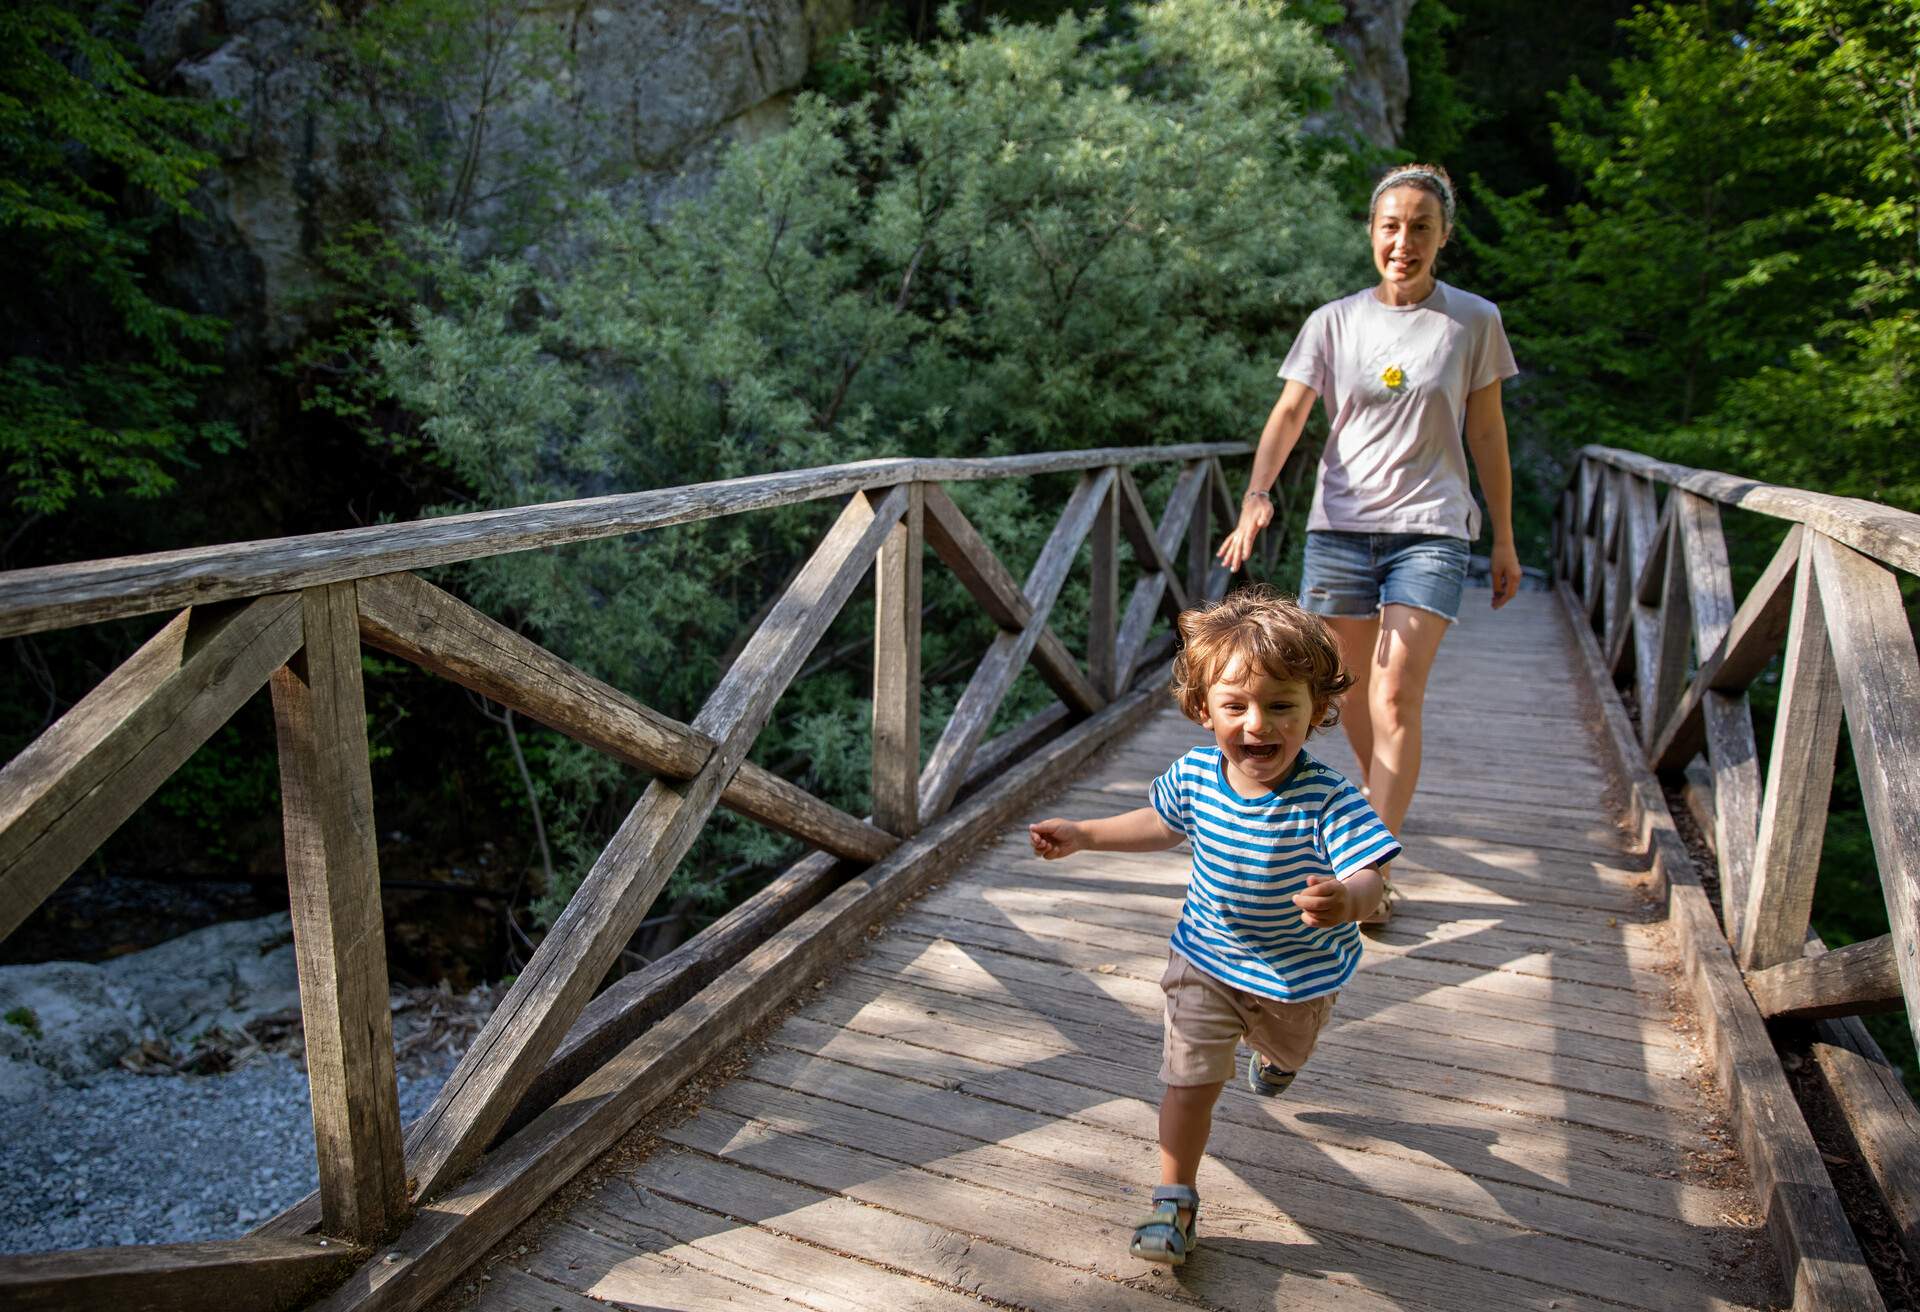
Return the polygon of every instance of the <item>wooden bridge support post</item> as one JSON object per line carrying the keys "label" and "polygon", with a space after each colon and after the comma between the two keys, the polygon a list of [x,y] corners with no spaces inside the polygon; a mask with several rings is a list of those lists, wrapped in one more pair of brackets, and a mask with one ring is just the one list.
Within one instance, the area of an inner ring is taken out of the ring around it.
{"label": "wooden bridge support post", "polygon": [[1116,645],[1118,618],[1118,559],[1121,493],[1119,480],[1126,476],[1123,468],[1114,470],[1115,478],[1101,501],[1090,534],[1091,553],[1086,658],[1089,678],[1102,698],[1111,703],[1119,694]]}
{"label": "wooden bridge support post", "polygon": [[300,599],[306,641],[302,652],[273,676],[271,686],[278,737],[290,903],[300,988],[324,1231],[371,1244],[404,1218],[407,1201],[393,1051],[355,592],[352,583],[309,588]]}
{"label": "wooden bridge support post", "polygon": [[904,838],[919,831],[919,803],[922,606],[925,484],[910,484],[907,510],[883,543],[875,567],[876,588],[872,738],[872,819],[878,827]]}

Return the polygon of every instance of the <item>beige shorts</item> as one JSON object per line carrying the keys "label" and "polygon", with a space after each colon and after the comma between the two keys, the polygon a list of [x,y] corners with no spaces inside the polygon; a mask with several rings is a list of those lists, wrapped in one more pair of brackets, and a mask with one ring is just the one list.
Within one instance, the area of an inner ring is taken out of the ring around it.
{"label": "beige shorts", "polygon": [[1304,1066],[1331,1011],[1337,993],[1298,1002],[1286,1002],[1234,988],[1200,971],[1177,951],[1170,951],[1170,961],[1160,984],[1165,995],[1162,1083],[1173,1086],[1205,1085],[1230,1080],[1236,1071],[1236,1049],[1243,1037],[1249,1047],[1283,1070],[1298,1071]]}

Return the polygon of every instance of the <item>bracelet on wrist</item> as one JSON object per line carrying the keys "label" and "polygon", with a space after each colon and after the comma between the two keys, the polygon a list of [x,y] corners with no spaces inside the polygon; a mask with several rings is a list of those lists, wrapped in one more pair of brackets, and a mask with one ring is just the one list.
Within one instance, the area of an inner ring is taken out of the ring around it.
{"label": "bracelet on wrist", "polygon": [[1243,498],[1255,497],[1271,501],[1271,496],[1269,491],[1249,488]]}

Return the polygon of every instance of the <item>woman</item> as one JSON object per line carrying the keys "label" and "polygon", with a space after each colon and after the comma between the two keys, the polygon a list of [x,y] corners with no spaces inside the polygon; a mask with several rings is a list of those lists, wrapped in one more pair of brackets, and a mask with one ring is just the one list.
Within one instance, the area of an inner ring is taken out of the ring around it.
{"label": "woman", "polygon": [[[1511,525],[1511,476],[1500,384],[1518,372],[1495,305],[1436,280],[1434,266],[1452,231],[1456,200],[1450,178],[1438,165],[1414,164],[1392,170],[1378,182],[1369,205],[1368,228],[1378,285],[1318,308],[1303,326],[1278,374],[1286,383],[1260,438],[1238,524],[1216,553],[1227,569],[1238,570],[1273,515],[1269,491],[1297,441],[1316,397],[1324,399],[1331,422],[1309,517],[1300,604],[1326,618],[1354,680],[1342,719],[1373,808],[1397,836],[1418,782],[1423,696],[1440,641],[1458,613],[1469,551],[1481,525],[1468,480],[1466,454],[1470,451],[1486,500],[1492,531],[1492,605],[1497,610],[1516,593],[1521,575]],[[1385,920],[1395,896],[1391,893],[1372,923]]]}

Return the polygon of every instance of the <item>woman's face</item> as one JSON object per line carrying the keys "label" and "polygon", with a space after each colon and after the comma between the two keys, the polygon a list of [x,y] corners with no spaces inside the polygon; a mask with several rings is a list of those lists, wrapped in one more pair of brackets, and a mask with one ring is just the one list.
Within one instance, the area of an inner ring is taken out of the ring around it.
{"label": "woman's face", "polygon": [[1384,283],[1410,289],[1432,283],[1434,260],[1447,239],[1442,203],[1430,192],[1416,186],[1398,186],[1381,194],[1373,212],[1370,237],[1375,266]]}

